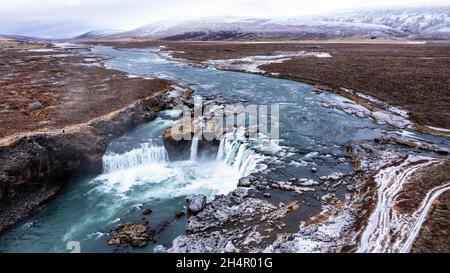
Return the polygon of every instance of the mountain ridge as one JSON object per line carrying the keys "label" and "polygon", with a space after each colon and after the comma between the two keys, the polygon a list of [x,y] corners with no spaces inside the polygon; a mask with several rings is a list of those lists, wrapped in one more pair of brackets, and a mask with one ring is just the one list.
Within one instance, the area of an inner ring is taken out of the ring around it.
{"label": "mountain ridge", "polygon": [[103,38],[117,39],[124,38],[159,39],[168,40],[211,40],[244,39],[253,38],[257,39],[280,38],[294,39],[317,38],[337,38],[358,37],[381,38],[429,39],[450,40],[450,6],[440,6],[438,7],[406,8],[367,10],[363,10],[343,12],[328,15],[279,18],[225,17],[212,17],[174,21],[166,20],[145,25],[132,30],[110,34],[97,35],[93,33],[88,39]]}

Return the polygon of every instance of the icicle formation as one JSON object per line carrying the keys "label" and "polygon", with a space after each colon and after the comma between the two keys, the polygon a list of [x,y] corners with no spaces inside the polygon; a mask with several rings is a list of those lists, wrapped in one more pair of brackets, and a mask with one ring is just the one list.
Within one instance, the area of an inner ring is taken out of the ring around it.
{"label": "icicle formation", "polygon": [[256,153],[249,148],[247,143],[236,140],[230,141],[224,138],[220,142],[219,150],[216,159],[220,161],[223,161],[230,165],[239,172],[239,176],[242,177],[250,175],[253,172],[258,171],[258,164],[264,160],[264,157]]}
{"label": "icicle formation", "polygon": [[155,146],[149,143],[143,143],[140,148],[134,149],[123,154],[108,153],[104,155],[102,159],[103,163],[103,173],[109,173],[130,168],[144,164],[153,163],[163,163],[168,162],[168,154],[164,146]]}

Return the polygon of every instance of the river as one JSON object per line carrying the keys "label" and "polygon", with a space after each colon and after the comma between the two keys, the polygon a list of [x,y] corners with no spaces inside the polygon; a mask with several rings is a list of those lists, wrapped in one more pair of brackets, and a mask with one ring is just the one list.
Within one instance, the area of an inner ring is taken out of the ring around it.
{"label": "river", "polygon": [[[79,242],[81,252],[111,252],[116,250],[107,244],[109,234],[117,224],[148,219],[152,229],[162,230],[145,249],[128,249],[133,252],[158,252],[170,247],[172,240],[184,232],[187,217],[173,218],[176,211],[186,211],[186,195],[201,193],[212,199],[217,194],[225,194],[235,189],[239,178],[250,173],[259,172],[272,179],[282,180],[294,177],[315,178],[335,172],[350,173],[353,167],[351,159],[346,155],[345,144],[351,140],[355,141],[375,138],[387,131],[396,131],[417,137],[422,137],[417,134],[377,124],[369,117],[362,118],[348,114],[337,108],[323,107],[324,102],[363,111],[367,110],[347,99],[329,92],[320,92],[310,85],[257,75],[198,67],[162,58],[152,50],[119,50],[103,46],[92,47],[92,53],[114,57],[106,62],[107,67],[124,71],[132,76],[165,78],[194,89],[196,95],[214,94],[226,98],[246,97],[246,103],[263,104],[280,103],[280,141],[260,140],[233,147],[233,143],[226,144],[225,155],[210,157],[197,156],[196,146],[192,147],[190,160],[170,162],[162,142],[162,132],[176,121],[177,113],[173,111],[162,111],[156,120],[139,126],[111,142],[103,158],[104,172],[96,177],[86,177],[72,181],[55,200],[51,201],[46,208],[4,234],[0,238],[0,252],[70,252],[70,242]],[[320,204],[316,199],[323,193],[319,187],[316,192],[306,194],[299,198],[309,199],[310,205],[301,208],[296,221],[310,217],[320,211]],[[142,215],[143,208],[151,208],[154,212],[147,216]],[[274,195],[273,202],[283,200],[284,196]],[[344,189],[338,189],[337,195],[341,197],[346,193]],[[310,171],[312,167],[317,168],[317,174]]]}

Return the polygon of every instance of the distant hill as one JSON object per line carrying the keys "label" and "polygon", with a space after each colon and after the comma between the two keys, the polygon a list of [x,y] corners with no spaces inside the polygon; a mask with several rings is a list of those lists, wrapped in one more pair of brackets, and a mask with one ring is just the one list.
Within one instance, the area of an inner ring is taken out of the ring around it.
{"label": "distant hill", "polygon": [[111,33],[100,31],[92,31],[77,37],[78,39],[113,38],[140,38],[174,40],[228,40],[251,39],[318,39],[357,37],[380,38],[437,39],[450,39],[450,6],[443,7],[424,7],[369,10],[361,10],[322,16],[316,16],[281,18],[255,18],[233,17],[219,17],[180,21],[162,21],[146,25],[130,31]]}
{"label": "distant hill", "polygon": [[92,30],[80,35],[75,37],[74,39],[89,39],[100,38],[115,34],[121,32],[120,30]]}
{"label": "distant hill", "polygon": [[0,39],[7,40],[15,40],[24,41],[37,40],[36,38],[25,36],[17,35],[13,35],[1,34],[0,37]]}

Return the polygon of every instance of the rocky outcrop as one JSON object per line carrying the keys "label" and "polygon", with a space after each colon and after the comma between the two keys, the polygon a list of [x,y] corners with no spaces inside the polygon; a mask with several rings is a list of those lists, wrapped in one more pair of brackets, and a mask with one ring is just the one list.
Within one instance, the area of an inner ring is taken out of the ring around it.
{"label": "rocky outcrop", "polygon": [[283,219],[290,213],[298,209],[298,202],[293,202],[287,205],[282,204],[275,206],[268,201],[249,197],[238,190],[225,196],[219,196],[205,207],[204,209],[195,215],[189,217],[187,224],[186,231],[188,235],[182,235],[175,239],[172,246],[168,251],[171,252],[213,252],[217,253],[224,252],[238,252],[243,251],[247,252],[260,250],[265,240],[272,238],[272,232],[283,226]]}
{"label": "rocky outcrop", "polygon": [[405,146],[411,148],[415,148],[419,150],[425,151],[429,151],[444,155],[446,155],[450,154],[450,149],[448,148],[440,147],[436,145],[420,141],[417,141],[405,138],[398,137],[391,135],[387,135],[376,139],[377,142],[381,144],[393,144]]}
{"label": "rocky outcrop", "polygon": [[[210,157],[217,154],[220,142],[219,138],[214,137],[216,135],[221,136],[222,134],[221,128],[215,126],[217,123],[209,122],[206,126],[202,127],[203,120],[198,120],[188,117],[184,117],[177,122],[174,126],[166,129],[163,135],[164,145],[168,153],[170,160],[174,161],[177,160],[186,160],[190,158],[190,152],[192,141],[197,141],[197,152],[199,157]],[[208,135],[213,137],[205,139]]]}
{"label": "rocky outcrop", "polygon": [[114,230],[113,235],[113,239],[109,240],[108,244],[114,246],[126,246],[130,245],[133,247],[144,248],[153,237],[149,228],[149,224],[146,220],[145,222],[138,224],[128,223],[124,225],[120,225]]}
{"label": "rocky outcrop", "polygon": [[[250,175],[251,176],[244,177],[239,180],[238,185],[240,187],[248,188],[251,187],[255,189],[260,191],[264,191],[274,189],[280,190],[288,192],[294,192],[301,195],[306,192],[313,192],[317,190],[313,187],[321,185],[325,187],[324,183],[325,184],[329,185],[328,181],[323,182],[316,181],[311,179],[303,178],[292,178],[287,181],[276,181],[268,179],[261,177],[257,177]],[[269,195],[265,195],[270,198],[270,193]],[[342,175],[340,178],[344,177]]]}
{"label": "rocky outcrop", "polygon": [[[318,191],[326,191],[318,201],[325,206],[337,204],[338,202],[334,192],[338,186],[348,185],[351,181],[351,176],[334,173],[318,181],[305,178],[292,178],[287,181],[276,181],[257,175],[252,175],[239,179],[238,188],[226,195],[218,196],[201,210],[189,216],[186,228],[187,235],[179,236],[174,242],[169,252],[261,252],[268,246],[275,242],[279,235],[293,228],[292,223],[289,219],[290,215],[294,213],[303,205],[309,206],[309,202],[300,202],[296,196],[313,193],[319,194]],[[278,200],[280,191],[290,193],[288,198],[274,205],[271,192],[277,192]]]}
{"label": "rocky outcrop", "polygon": [[[163,135],[164,145],[171,161],[190,159],[190,154],[193,141],[196,141],[197,153],[197,158],[212,158],[216,156],[219,148],[220,140],[225,134],[233,132],[236,129],[233,124],[223,125],[223,117],[240,114],[242,110],[240,107],[233,108],[233,107],[226,108],[225,104],[240,103],[248,100],[244,97],[236,97],[226,98],[216,95],[204,95],[202,99],[206,101],[204,106],[197,105],[198,108],[185,111],[182,118],[177,121],[172,127],[166,129]],[[195,105],[191,103],[189,106],[193,107]],[[197,110],[202,113],[196,113]]]}
{"label": "rocky outcrop", "polygon": [[60,135],[48,136],[40,135],[23,137],[11,145],[0,147],[0,160],[2,164],[0,168],[2,179],[2,193],[0,202],[0,232],[16,222],[32,213],[35,208],[58,192],[71,175],[75,175],[79,172],[93,172],[101,170],[101,159],[102,153],[106,148],[106,142],[100,137],[85,131],[81,131]]}
{"label": "rocky outcrop", "polygon": [[115,137],[120,135],[138,124],[154,119],[158,111],[168,108],[179,102],[181,98],[191,93],[191,90],[175,88],[138,101],[129,106],[83,124],[67,127],[59,131],[31,133],[9,137],[0,140],[0,195],[0,233],[22,219],[28,216],[43,203],[56,194],[67,182],[71,178],[80,174],[93,173],[99,173],[102,167],[101,160],[102,156],[106,150],[108,141]]}
{"label": "rocky outcrop", "polygon": [[[178,140],[173,137],[171,131],[172,127],[165,130],[163,137],[164,146],[168,154],[170,160],[173,161],[188,160],[190,157],[190,150],[192,145],[193,133],[188,139],[184,139]],[[211,158],[218,154],[217,153],[219,148],[220,141],[215,139],[211,140],[199,139],[197,145],[197,152],[199,158]]]}

